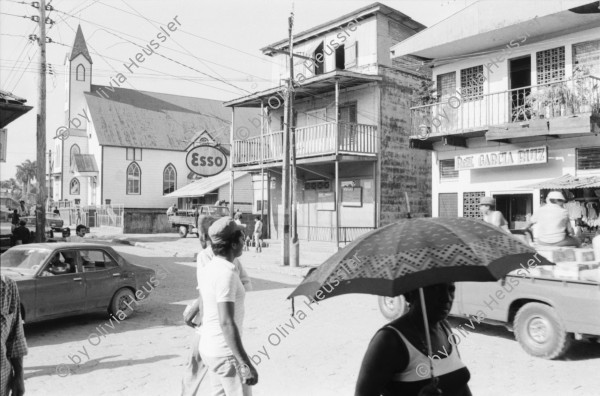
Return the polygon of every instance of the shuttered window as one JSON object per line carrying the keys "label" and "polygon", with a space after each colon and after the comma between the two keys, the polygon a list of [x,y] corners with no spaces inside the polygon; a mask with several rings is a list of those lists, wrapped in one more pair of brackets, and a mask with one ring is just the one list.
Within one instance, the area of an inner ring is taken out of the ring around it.
{"label": "shuttered window", "polygon": [[439,214],[438,212],[439,217],[454,218],[458,217],[458,193],[440,193],[439,196]]}
{"label": "shuttered window", "polygon": [[593,170],[600,169],[600,147],[593,147],[589,148],[581,148],[576,150],[577,156],[577,170]]}
{"label": "shuttered window", "polygon": [[345,69],[348,69],[352,67],[357,66],[358,50],[358,42],[356,41],[354,42],[346,45],[344,48],[345,53],[344,56],[345,65]]}
{"label": "shuttered window", "polygon": [[450,180],[458,178],[458,170],[455,170],[455,159],[448,159],[444,160],[439,160],[440,180]]}
{"label": "shuttered window", "polygon": [[437,89],[438,101],[442,103],[448,101],[448,99],[456,93],[456,72],[452,72],[448,73],[437,75]]}
{"label": "shuttered window", "polygon": [[461,84],[461,93],[464,100],[467,101],[481,100],[483,97],[483,85],[484,81],[483,76],[483,65],[468,68],[460,70]]}

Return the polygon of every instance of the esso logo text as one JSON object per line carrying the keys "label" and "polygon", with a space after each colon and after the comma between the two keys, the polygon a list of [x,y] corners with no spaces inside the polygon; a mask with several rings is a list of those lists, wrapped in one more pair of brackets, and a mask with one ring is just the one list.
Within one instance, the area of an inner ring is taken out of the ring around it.
{"label": "esso logo text", "polygon": [[198,146],[189,151],[186,157],[186,164],[191,171],[199,175],[207,177],[216,175],[222,172],[227,166],[227,157],[221,150],[215,147],[206,145],[208,146]]}

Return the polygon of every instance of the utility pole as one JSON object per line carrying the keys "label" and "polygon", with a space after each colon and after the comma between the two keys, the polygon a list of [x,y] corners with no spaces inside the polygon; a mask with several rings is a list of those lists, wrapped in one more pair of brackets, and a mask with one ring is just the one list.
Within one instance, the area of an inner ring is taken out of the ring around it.
{"label": "utility pole", "polygon": [[[292,76],[290,73],[290,79],[288,80],[286,96],[284,106],[284,122],[283,145],[282,180],[282,196],[284,213],[283,230],[282,250],[283,266],[289,266],[290,264],[290,203],[290,144],[291,106],[292,92],[291,94]],[[292,41],[293,13],[288,19],[289,52],[290,72],[292,73],[293,64]]]}
{"label": "utility pole", "polygon": [[297,231],[297,199],[296,190],[297,186],[296,161],[296,147],[295,130],[293,104],[293,92],[294,88],[293,84],[294,78],[294,60],[292,35],[293,19],[293,12],[290,18],[290,29],[289,52],[289,66],[290,72],[288,84],[288,97],[290,103],[288,107],[289,112],[288,119],[290,123],[291,147],[292,166],[291,171],[291,199],[292,221],[291,257],[291,266],[295,267],[299,267],[299,245]]}
{"label": "utility pole", "polygon": [[46,198],[47,194],[45,181],[46,179],[46,27],[46,7],[45,0],[40,0],[39,5],[39,25],[40,35],[39,39],[40,51],[40,61],[39,90],[37,116],[37,132],[36,136],[37,140],[37,170],[38,190],[36,206],[36,242],[45,242],[46,210]]}

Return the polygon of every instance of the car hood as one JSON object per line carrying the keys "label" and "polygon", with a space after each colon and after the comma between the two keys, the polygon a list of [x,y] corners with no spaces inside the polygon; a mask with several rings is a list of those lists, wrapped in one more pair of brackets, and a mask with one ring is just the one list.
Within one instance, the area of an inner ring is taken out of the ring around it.
{"label": "car hood", "polygon": [[6,267],[2,267],[2,274],[16,281],[30,280],[35,278],[35,274],[25,274],[24,272],[10,268]]}

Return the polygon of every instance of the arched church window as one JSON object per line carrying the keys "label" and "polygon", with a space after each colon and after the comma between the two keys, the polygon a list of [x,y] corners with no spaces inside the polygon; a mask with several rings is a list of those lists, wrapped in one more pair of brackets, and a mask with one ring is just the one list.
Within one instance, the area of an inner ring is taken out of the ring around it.
{"label": "arched church window", "polygon": [[76,80],[79,81],[85,81],[85,67],[81,64],[79,64],[76,69]]}
{"label": "arched church window", "polygon": [[175,167],[171,164],[168,164],[165,168],[163,172],[163,195],[165,195],[174,192],[176,189],[176,183],[177,175]]}
{"label": "arched church window", "polygon": [[139,166],[136,162],[132,162],[127,169],[127,184],[126,186],[127,194],[141,194],[141,170]]}

